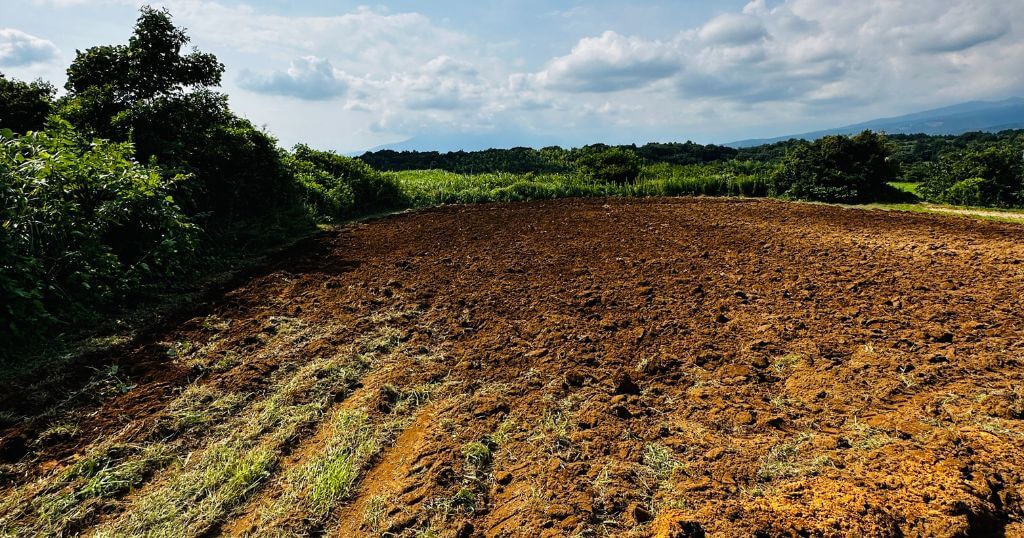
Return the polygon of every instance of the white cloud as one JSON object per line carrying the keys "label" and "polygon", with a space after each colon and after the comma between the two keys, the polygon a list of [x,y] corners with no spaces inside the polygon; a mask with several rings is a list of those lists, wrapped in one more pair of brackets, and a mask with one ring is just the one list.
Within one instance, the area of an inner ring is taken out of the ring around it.
{"label": "white cloud", "polygon": [[553,59],[544,70],[534,75],[534,81],[543,87],[572,92],[609,92],[637,88],[672,75],[681,68],[673,44],[623,36],[609,30],[598,37],[581,39],[568,55]]}
{"label": "white cloud", "polygon": [[342,71],[335,69],[329,60],[312,56],[307,56],[292,61],[286,71],[275,71],[268,74],[260,74],[247,70],[242,72],[238,81],[242,88],[263,94],[287,96],[305,100],[327,100],[345,95],[349,88],[348,76]]}
{"label": "white cloud", "polygon": [[0,33],[0,66],[11,67],[17,67],[49,62],[59,57],[59,51],[56,45],[51,41],[37,37],[13,28],[1,28]]}
{"label": "white cloud", "polygon": [[[422,14],[365,8],[330,16],[293,15],[227,0],[163,0],[179,24],[186,27],[199,48],[217,53],[227,65],[226,88],[238,109],[290,141],[305,139],[312,131],[362,133],[376,144],[383,138],[456,131],[580,132],[595,140],[609,132],[623,137],[692,136],[742,138],[734,134],[759,127],[773,131],[851,120],[971,99],[997,98],[1024,92],[1024,22],[1024,3],[983,0],[755,0],[735,12],[720,14],[681,31],[667,30],[656,36],[635,29],[627,34],[628,22],[595,19],[601,10],[578,8],[535,16],[538,25],[559,25],[572,40],[543,59],[530,56],[528,50],[546,50],[559,40],[538,43],[505,39],[499,46],[489,40],[485,26],[459,31],[460,18],[433,19]],[[137,0],[24,0],[53,5],[133,2]],[[575,28],[588,28],[588,34],[568,34]]]}
{"label": "white cloud", "polygon": [[667,41],[621,36],[613,32],[580,40],[568,55],[555,58],[543,70],[514,80],[539,88],[571,93],[628,91],[651,86],[652,82],[670,79],[683,100],[706,99],[749,105],[767,101],[785,101],[814,106],[903,97],[908,86],[930,95],[937,92],[989,94],[1024,86],[1024,59],[1010,51],[1022,49],[1024,36],[1010,22],[1013,14],[1024,15],[1024,9],[974,0],[946,0],[924,4],[908,0],[867,1],[861,0],[790,0],[771,7],[763,0],[754,0],[740,12],[720,15]]}
{"label": "white cloud", "polygon": [[757,17],[746,14],[723,14],[707,22],[697,33],[701,41],[710,45],[742,45],[757,41],[766,37],[767,32],[763,24]]}

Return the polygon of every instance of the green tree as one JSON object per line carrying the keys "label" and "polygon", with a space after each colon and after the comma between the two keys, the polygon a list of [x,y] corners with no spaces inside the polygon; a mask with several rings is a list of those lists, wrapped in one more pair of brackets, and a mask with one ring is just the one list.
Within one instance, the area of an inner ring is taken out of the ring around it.
{"label": "green tree", "polygon": [[52,112],[55,89],[51,84],[43,81],[25,82],[7,78],[0,72],[0,129],[8,129],[17,133],[25,133],[29,131],[38,131],[43,128],[46,118]]}
{"label": "green tree", "polygon": [[634,183],[639,176],[642,163],[640,158],[634,150],[621,147],[611,147],[600,145],[596,145],[581,150],[581,154],[576,160],[576,165],[579,173],[585,177],[595,181],[621,184]]}
{"label": "green tree", "polygon": [[799,199],[817,200],[831,202],[858,203],[875,200],[885,195],[888,189],[887,182],[897,175],[897,165],[888,159],[893,149],[883,135],[869,131],[865,131],[855,136],[827,136],[810,143],[801,143],[787,152],[774,179],[773,194]]}
{"label": "green tree", "polygon": [[1005,142],[997,145],[945,154],[919,188],[920,192],[928,199],[935,201],[962,204],[1000,206],[1024,206],[1024,151],[1021,144]]}
{"label": "green tree", "polygon": [[284,153],[273,138],[230,111],[226,96],[212,89],[220,84],[224,67],[214,55],[197,51],[182,53],[190,40],[184,30],[174,26],[169,11],[143,7],[128,44],[99,46],[78,53],[68,72],[67,95],[60,113],[83,132],[112,140],[133,142],[137,160],[158,165],[169,176],[185,173],[190,179],[177,185],[174,195],[188,214],[209,231],[235,222],[258,226],[273,225],[279,213],[297,207],[299,190],[284,163]]}
{"label": "green tree", "polygon": [[128,45],[112,45],[92,47],[83,52],[76,50],[76,57],[67,71],[68,80],[65,86],[74,105],[69,109],[67,115],[80,129],[86,129],[105,138],[121,139],[130,134],[113,128],[118,115],[147,100],[180,96],[189,91],[219,86],[224,67],[214,55],[193,50],[183,56],[182,49],[191,41],[184,30],[175,27],[168,10],[143,6]]}

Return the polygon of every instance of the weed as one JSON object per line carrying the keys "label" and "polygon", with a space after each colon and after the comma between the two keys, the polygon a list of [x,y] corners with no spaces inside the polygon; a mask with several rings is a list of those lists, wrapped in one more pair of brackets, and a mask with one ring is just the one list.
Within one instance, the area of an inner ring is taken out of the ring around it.
{"label": "weed", "polygon": [[802,448],[812,439],[813,433],[803,432],[790,441],[774,445],[762,460],[757,475],[761,480],[767,481],[782,478],[789,478],[817,474],[824,467],[834,464],[828,456],[821,456],[809,461],[801,461]]}
{"label": "weed", "polygon": [[174,341],[167,349],[167,355],[169,358],[176,359],[182,358],[190,354],[196,347],[194,343],[190,341],[182,341]]}
{"label": "weed", "polygon": [[491,461],[492,455],[490,447],[486,444],[482,442],[472,442],[465,445],[462,450],[463,455],[467,465],[476,470],[483,470]]}
{"label": "weed", "polygon": [[862,423],[855,417],[849,427],[857,436],[850,445],[855,449],[869,451],[876,450],[894,441],[893,438],[882,430],[876,429]]}
{"label": "weed", "polygon": [[642,463],[658,481],[663,481],[669,478],[680,465],[669,448],[657,443],[651,443],[646,445],[644,449]]}
{"label": "weed", "polygon": [[381,495],[375,495],[368,500],[364,512],[364,521],[373,533],[378,532],[383,523],[387,513],[387,500],[385,496]]}
{"label": "weed", "polygon": [[489,435],[487,439],[494,447],[499,447],[505,445],[511,438],[512,432],[516,429],[517,425],[515,420],[511,418],[506,418],[498,425],[494,432]]}
{"label": "weed", "polygon": [[451,503],[452,508],[456,510],[471,513],[475,511],[477,503],[477,495],[469,487],[463,486],[456,493],[453,497]]}
{"label": "weed", "polygon": [[401,333],[398,329],[391,327],[382,327],[374,334],[362,340],[361,345],[361,349],[366,353],[379,353],[383,354],[392,352],[401,344]]}
{"label": "weed", "polygon": [[234,411],[243,403],[245,395],[234,393],[224,394],[214,388],[204,385],[191,385],[181,395],[168,406],[168,429],[175,432],[182,432],[190,429],[208,424],[216,419],[225,417]]}
{"label": "weed", "polygon": [[785,375],[789,371],[796,367],[803,359],[802,355],[794,353],[793,353],[777,357],[773,360],[770,366],[771,370],[777,375],[781,377]]}
{"label": "weed", "polygon": [[39,434],[39,435],[32,444],[39,446],[46,446],[60,440],[69,439],[75,436],[80,430],[77,424],[62,422],[51,426]]}

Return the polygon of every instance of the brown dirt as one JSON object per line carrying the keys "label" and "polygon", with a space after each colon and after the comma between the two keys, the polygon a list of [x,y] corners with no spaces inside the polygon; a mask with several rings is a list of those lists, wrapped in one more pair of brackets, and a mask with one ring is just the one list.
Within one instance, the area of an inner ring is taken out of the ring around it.
{"label": "brown dirt", "polygon": [[[393,413],[379,402],[385,386],[442,385],[430,402],[411,410],[407,427],[376,457],[351,496],[305,531],[328,535],[415,535],[430,528],[445,536],[1024,536],[1024,335],[1024,227],[949,217],[777,202],[710,199],[650,199],[646,200],[575,200],[435,209],[357,224],[307,240],[241,280],[210,304],[96,360],[97,367],[115,363],[132,389],[99,396],[12,427],[0,435],[0,497],[38,478],[56,475],[98,439],[132,442],[156,437],[169,402],[191,383],[258,396],[282,364],[331,355],[373,331],[384,312],[418,312],[395,317],[406,353],[370,372],[340,406],[365,406],[375,422]],[[235,508],[213,532],[252,533],[261,506],[274,502],[283,473],[315,455],[319,428],[311,427],[244,505]],[[275,339],[282,317],[324,332],[284,342]],[[471,467],[462,448],[479,440],[491,447],[491,459]],[[168,352],[178,341],[211,351],[200,364]],[[76,422],[75,433],[35,442],[49,425]],[[113,503],[83,526],[116,519],[124,504]],[[183,436],[183,452],[202,447],[206,439]],[[213,369],[209,364],[228,357],[242,358]],[[369,507],[379,505],[381,517],[370,523]],[[436,357],[413,364],[402,362],[426,354]]]}

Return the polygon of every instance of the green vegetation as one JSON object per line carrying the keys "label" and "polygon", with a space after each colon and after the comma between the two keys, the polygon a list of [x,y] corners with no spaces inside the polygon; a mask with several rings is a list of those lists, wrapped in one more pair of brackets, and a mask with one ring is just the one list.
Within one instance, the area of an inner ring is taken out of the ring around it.
{"label": "green vegetation", "polygon": [[767,196],[769,191],[770,168],[762,163],[729,162],[685,166],[662,164],[646,165],[641,167],[634,182],[616,183],[597,181],[580,174],[527,174],[493,173],[468,175],[436,170],[425,170],[398,172],[393,174],[409,206],[413,207],[490,202],[510,202],[568,197],[617,196]]}
{"label": "green vegetation", "polygon": [[144,6],[128,44],[95,47],[79,52],[68,70],[67,94],[54,101],[54,88],[43,82],[25,83],[0,77],[0,265],[0,365],[5,373],[23,369],[28,358],[64,333],[72,339],[155,294],[180,289],[247,253],[308,232],[316,221],[331,221],[403,205],[393,180],[355,160],[299,146],[292,155],[278,147],[274,139],[229,111],[226,95],[215,92],[224,68],[213,55],[196,51],[181,53],[190,41],[184,30],[175,27],[168,12]]}
{"label": "green vegetation", "polygon": [[182,176],[165,177],[155,168],[142,166],[131,158],[131,145],[84,138],[65,123],[55,124],[51,129],[18,137],[0,136],[0,172],[5,180],[0,184],[0,216],[4,233],[0,237],[0,287],[6,300],[0,314],[0,333],[11,341],[32,336],[49,328],[90,321],[107,307],[125,299],[128,293],[147,283],[178,274],[196,247],[197,230],[170,195]]}
{"label": "green vegetation", "polygon": [[6,129],[16,133],[24,133],[41,130],[48,115],[52,112],[55,89],[52,85],[43,81],[37,81],[29,83],[8,79],[0,73],[0,129]]}
{"label": "green vegetation", "polygon": [[808,144],[799,145],[782,159],[781,168],[774,178],[773,193],[792,198],[818,200],[832,202],[859,203],[883,198],[887,187],[886,182],[896,176],[897,171],[889,159],[891,148],[887,143],[884,136],[866,131],[854,137],[828,136]]}
{"label": "green vegetation", "polygon": [[981,149],[971,149],[942,155],[937,162],[927,167],[919,191],[923,197],[929,200],[957,205],[1007,207],[1024,207],[1024,151],[1021,144],[998,143]]}

